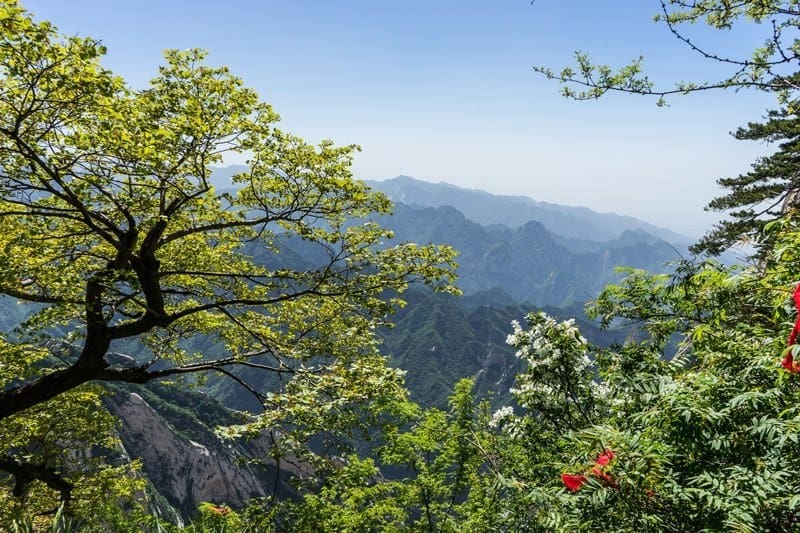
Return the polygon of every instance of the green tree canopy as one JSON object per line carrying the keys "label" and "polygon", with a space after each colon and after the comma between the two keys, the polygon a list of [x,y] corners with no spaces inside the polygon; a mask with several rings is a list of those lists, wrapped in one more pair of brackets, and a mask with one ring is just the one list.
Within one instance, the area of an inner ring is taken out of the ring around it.
{"label": "green tree canopy", "polygon": [[785,110],[770,112],[766,123],[749,123],[747,128],[740,128],[735,133],[736,139],[779,142],[778,150],[774,154],[758,159],[749,172],[736,177],[719,179],[717,183],[727,189],[727,193],[712,200],[706,209],[718,211],[727,211],[731,214],[728,219],[720,222],[699,241],[691,250],[697,253],[706,252],[716,255],[738,243],[744,242],[756,246],[756,256],[761,260],[767,259],[774,242],[775,231],[765,231],[770,223],[778,220],[798,207],[800,187],[800,121],[796,113]]}
{"label": "green tree canopy", "polygon": [[[94,424],[82,414],[80,395],[68,396],[91,382],[142,382],[210,371],[234,378],[262,401],[269,425],[290,419],[294,427],[348,420],[366,399],[401,394],[401,376],[385,366],[373,334],[399,302],[394,296],[415,280],[447,287],[453,267],[453,252],[444,247],[389,243],[392,234],[364,217],[390,212],[390,201],[352,178],[350,168],[355,146],[336,147],[328,140],[315,147],[277,128],[278,115],[226,68],[208,66],[202,50],[171,51],[146,89],[135,90],[99,63],[105,48],[94,39],[61,36],[49,22],[36,22],[13,0],[0,1],[0,293],[34,311],[18,331],[3,338],[0,379],[0,468],[16,480],[13,495],[23,497],[32,482],[42,483],[69,499],[72,483],[63,459],[27,453],[25,439],[37,430],[27,419],[55,409],[75,424]],[[248,157],[248,170],[234,176],[232,190],[215,190],[210,180],[211,169],[233,153]],[[317,259],[310,268],[275,267],[283,243],[291,239],[301,242]],[[281,389],[258,390],[232,371],[239,366],[281,376]],[[110,359],[108,354],[133,339],[142,347],[137,357]],[[214,349],[192,354],[185,340],[201,335]],[[71,445],[93,445],[83,432]]]}

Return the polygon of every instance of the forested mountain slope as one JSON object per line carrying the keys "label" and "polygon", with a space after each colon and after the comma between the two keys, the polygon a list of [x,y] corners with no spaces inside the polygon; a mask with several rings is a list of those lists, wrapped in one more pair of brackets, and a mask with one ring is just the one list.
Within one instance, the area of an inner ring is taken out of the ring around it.
{"label": "forested mountain slope", "polygon": [[[514,354],[515,350],[506,343],[512,321],[524,322],[524,316],[535,308],[534,304],[513,302],[508,295],[497,289],[461,298],[424,291],[414,291],[407,294],[408,305],[395,316],[395,328],[381,330],[380,335],[384,342],[384,352],[388,354],[393,365],[407,371],[406,382],[413,400],[423,405],[445,408],[448,397],[457,381],[464,377],[474,377],[478,395],[505,402],[509,388],[513,385],[514,376],[521,369],[521,362]],[[604,331],[583,318],[577,318],[577,322],[590,341],[602,346],[624,341],[624,333],[618,330]],[[548,313],[561,319],[582,317],[581,309],[544,308]]]}

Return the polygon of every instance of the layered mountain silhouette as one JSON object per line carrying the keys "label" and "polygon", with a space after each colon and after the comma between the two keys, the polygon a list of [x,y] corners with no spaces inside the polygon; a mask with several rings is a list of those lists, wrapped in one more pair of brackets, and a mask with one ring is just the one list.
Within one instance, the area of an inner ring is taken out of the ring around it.
{"label": "layered mountain silhouette", "polygon": [[499,288],[509,295],[511,300],[541,306],[548,305],[561,307],[591,299],[607,284],[619,279],[618,267],[623,266],[662,272],[668,267],[667,263],[681,258],[679,249],[641,230],[626,230],[616,239],[603,243],[597,242],[591,251],[575,252],[557,241],[540,221],[531,220],[517,227],[499,225],[483,226],[469,219],[453,207],[416,207],[396,202],[394,215],[380,219],[381,223],[395,232],[396,240],[426,243],[448,244],[459,251],[458,285],[467,295]]}
{"label": "layered mountain silhouette", "polygon": [[466,218],[483,225],[500,224],[511,227],[521,226],[532,220],[538,221],[550,232],[557,237],[569,240],[606,242],[617,238],[625,232],[638,230],[651,236],[674,244],[689,244],[692,239],[665,228],[658,227],[633,217],[609,213],[600,213],[584,207],[574,207],[536,201],[526,196],[494,195],[481,190],[464,189],[447,183],[430,183],[407,176],[399,176],[385,181],[366,181],[371,187],[385,194],[396,203],[401,202],[408,205],[424,207],[451,206],[463,213]]}

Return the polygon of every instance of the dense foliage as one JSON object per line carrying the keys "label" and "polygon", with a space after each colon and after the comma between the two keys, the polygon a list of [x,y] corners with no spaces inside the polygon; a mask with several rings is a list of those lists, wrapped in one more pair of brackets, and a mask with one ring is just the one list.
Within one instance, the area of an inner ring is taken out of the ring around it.
{"label": "dense foliage", "polygon": [[757,160],[748,173],[735,177],[718,179],[718,184],[727,189],[727,193],[712,200],[706,209],[728,212],[729,218],[720,222],[691,249],[697,253],[707,252],[716,255],[736,244],[746,243],[756,250],[755,256],[762,261],[769,260],[769,252],[774,244],[771,240],[777,233],[764,231],[769,225],[774,224],[783,215],[796,210],[798,206],[800,186],[798,174],[799,165],[798,154],[800,135],[800,125],[796,111],[783,110],[770,112],[766,123],[749,123],[747,128],[739,128],[734,135],[741,140],[753,140],[779,144],[775,153]]}
{"label": "dense foliage", "polygon": [[[198,384],[195,375],[211,371],[229,378],[255,397],[264,412],[234,418],[212,404],[193,405],[179,394],[159,408],[189,439],[197,435],[189,407],[202,409],[231,435],[277,434],[269,459],[301,461],[307,474],[294,499],[263,498],[238,511],[221,502],[202,503],[190,531],[792,531],[800,526],[800,376],[793,362],[800,350],[785,342],[799,311],[792,298],[800,272],[800,221],[794,208],[793,114],[774,115],[766,125],[752,125],[740,136],[787,140],[776,156],[759,161],[751,174],[725,183],[733,191],[717,205],[727,209],[775,199],[784,204],[762,225],[747,211],[739,218],[751,225],[725,226],[717,245],[745,236],[758,236],[759,268],[726,267],[711,261],[682,261],[670,275],[631,270],[590,305],[590,313],[604,326],[625,325],[631,334],[610,348],[589,343],[574,322],[535,312],[510,326],[507,339],[521,368],[508,392],[513,402],[495,409],[475,394],[475,380],[459,380],[445,408],[423,408],[407,400],[402,373],[387,367],[375,336],[410,281],[449,282],[453,253],[448,248],[385,244],[391,234],[358,218],[389,213],[389,202],[350,177],[352,147],[312,146],[275,128],[277,115],[224,69],[205,66],[202,51],[172,52],[147,90],[134,91],[100,65],[101,45],[89,39],[60,37],[48,23],[36,23],[12,0],[0,5],[0,294],[25,303],[31,314],[21,327],[0,339],[0,525],[6,529],[175,530],[147,512],[146,485],[135,463],[121,456],[114,420],[103,407],[101,382],[143,383],[168,377],[182,387]],[[794,68],[797,45],[785,39],[798,18],[797,2],[662,2],[668,27],[702,18],[723,29],[742,17],[778,19],[766,47],[721,86],[752,85],[781,92],[788,107],[795,77],[778,69]],[[237,192],[214,191],[207,176],[226,151],[249,153],[250,169],[235,176]],[[285,238],[301,240],[318,263],[295,270],[278,258]],[[653,93],[651,85],[618,86],[636,80],[636,69],[586,95],[595,96],[613,87]],[[274,381],[250,381],[252,370],[277,376]],[[113,353],[135,345],[133,354]]]}
{"label": "dense foliage", "polygon": [[[15,0],[0,1],[0,295],[28,305],[32,313],[20,328],[3,336],[0,375],[0,495],[3,517],[31,518],[62,503],[66,514],[109,528],[114,515],[100,512],[99,494],[110,507],[134,493],[133,479],[94,464],[97,446],[114,449],[113,422],[102,410],[95,382],[141,383],[170,377],[185,385],[184,377],[211,372],[232,378],[260,401],[264,411],[239,432],[282,429],[281,445],[296,454],[308,452],[307,442],[321,433],[334,439],[379,413],[393,398],[405,396],[400,374],[386,366],[373,334],[401,302],[395,298],[413,281],[448,286],[454,253],[446,247],[391,243],[392,233],[362,218],[390,212],[390,202],[351,177],[350,167],[354,146],[337,147],[327,140],[316,147],[276,128],[277,114],[225,68],[207,66],[201,50],[166,51],[164,64],[146,89],[134,90],[99,63],[105,48],[92,39],[60,36],[50,23],[34,21]],[[227,153],[247,154],[250,169],[234,176],[235,192],[214,190],[208,176]],[[303,240],[318,260],[306,269],[275,267],[285,239]],[[257,389],[234,370],[240,366],[277,376],[271,389]],[[209,350],[192,351],[190,340],[201,337]],[[104,479],[117,487],[104,491]],[[133,347],[130,354],[112,353]]]}
{"label": "dense foliage", "polygon": [[349,531],[410,529],[425,531],[697,531],[702,530],[791,531],[800,523],[800,502],[798,480],[800,436],[800,389],[797,374],[780,366],[795,309],[787,304],[800,270],[797,265],[800,231],[795,220],[786,220],[772,253],[778,266],[764,272],[725,268],[713,262],[681,264],[672,277],[632,271],[622,284],[610,287],[593,303],[592,312],[604,323],[631,321],[637,328],[625,343],[605,350],[589,345],[571,321],[560,322],[542,313],[530,314],[527,329],[516,324],[508,340],[524,364],[511,391],[516,403],[490,413],[485,403],[474,401],[470,381],[458,384],[448,413],[433,409],[412,414],[410,429],[387,428],[388,438],[375,459],[348,458],[339,472],[287,513],[302,530]]}

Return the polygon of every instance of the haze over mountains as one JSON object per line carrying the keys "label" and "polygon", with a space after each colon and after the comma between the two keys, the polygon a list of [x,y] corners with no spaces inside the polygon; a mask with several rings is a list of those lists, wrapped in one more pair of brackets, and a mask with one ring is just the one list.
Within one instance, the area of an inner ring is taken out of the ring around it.
{"label": "haze over mountains", "polygon": [[532,220],[539,221],[550,232],[562,238],[595,241],[607,241],[617,238],[626,231],[642,231],[650,234],[654,237],[672,243],[691,243],[691,238],[632,217],[609,213],[600,213],[584,207],[573,207],[536,201],[526,196],[494,195],[481,190],[464,189],[444,182],[432,183],[418,180],[408,176],[399,176],[385,181],[366,181],[371,187],[386,194],[395,202],[425,207],[452,206],[464,214],[468,218],[482,225],[500,224],[512,227],[521,226]]}
{"label": "haze over mountains", "polygon": [[[500,196],[477,190],[468,190],[444,183],[431,183],[404,176],[384,181],[366,181],[369,186],[386,194],[395,202],[394,215],[380,219],[381,224],[395,232],[396,242],[409,242],[447,244],[459,251],[459,286],[467,295],[499,289],[508,294],[510,301],[561,307],[584,302],[592,298],[607,284],[619,279],[618,267],[623,266],[664,272],[666,263],[680,259],[685,254],[690,238],[629,216],[596,212],[586,208],[544,203],[522,196]],[[215,170],[211,181],[220,189],[231,187],[231,175],[248,170],[245,166],[235,165]],[[291,253],[298,259],[312,257],[314,253],[301,243],[286,243],[288,253],[273,259],[282,261]]]}
{"label": "haze over mountains", "polygon": [[[445,182],[433,183],[401,175],[394,178],[380,181],[374,180],[364,180],[371,187],[387,195],[393,202],[420,207],[432,207],[451,206],[476,223],[486,226],[499,224],[510,227],[521,226],[532,220],[538,221],[558,240],[579,251],[598,246],[605,242],[620,238],[628,240],[661,240],[674,244],[683,245],[693,242],[692,238],[629,216],[612,213],[600,213],[585,207],[576,207],[538,201],[525,196],[495,195],[482,190],[466,189]],[[215,169],[211,177],[212,183],[219,189],[232,188],[231,178],[234,174],[246,171],[247,167],[243,165],[233,165]]]}

